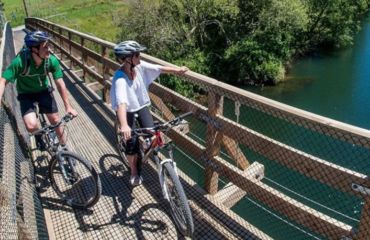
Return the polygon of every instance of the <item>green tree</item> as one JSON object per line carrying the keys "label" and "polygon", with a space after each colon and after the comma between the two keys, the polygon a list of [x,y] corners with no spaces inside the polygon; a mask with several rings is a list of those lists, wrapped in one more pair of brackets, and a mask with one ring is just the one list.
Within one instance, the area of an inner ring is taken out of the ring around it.
{"label": "green tree", "polygon": [[[362,17],[368,10],[370,0],[222,0],[158,0],[154,2],[147,0],[132,1],[128,16],[122,19],[120,39],[134,39],[150,47],[149,53],[170,62],[187,65],[193,70],[232,84],[267,83],[275,83],[284,79],[285,69],[295,56],[305,54],[322,47],[341,47],[352,43],[353,37],[359,29]],[[170,78],[165,80],[171,87],[184,92],[192,92],[195,88]]]}

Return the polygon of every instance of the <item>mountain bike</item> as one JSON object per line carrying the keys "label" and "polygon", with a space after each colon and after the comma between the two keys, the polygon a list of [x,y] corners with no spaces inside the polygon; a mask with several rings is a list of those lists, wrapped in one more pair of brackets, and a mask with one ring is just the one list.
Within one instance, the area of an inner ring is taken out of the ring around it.
{"label": "mountain bike", "polygon": [[[184,118],[192,114],[192,112],[188,112],[170,121],[163,123],[155,123],[155,126],[150,128],[134,128],[131,133],[146,139],[140,142],[146,142],[146,144],[141,144],[140,148],[140,152],[138,156],[138,170],[140,170],[142,163],[146,163],[151,156],[157,167],[160,185],[162,190],[163,197],[169,205],[170,213],[179,231],[185,236],[191,237],[194,231],[194,226],[191,212],[188,201],[181,183],[178,176],[176,165],[173,155],[173,143],[165,143],[161,134],[170,130],[170,129],[183,123]],[[125,164],[129,167],[129,164],[125,154],[126,147],[126,143],[119,131],[120,127],[118,120],[115,123],[117,149]],[[163,159],[159,158],[159,154],[163,149],[167,150],[169,158]],[[149,143],[148,139],[151,139]]]}
{"label": "mountain bike", "polygon": [[53,125],[47,123],[44,114],[37,114],[42,128],[30,134],[31,136],[35,136],[39,135],[42,142],[42,150],[39,143],[38,147],[40,151],[47,151],[51,157],[48,161],[48,175],[51,185],[59,197],[68,205],[74,208],[85,209],[91,207],[98,202],[102,192],[101,181],[96,171],[92,166],[90,162],[81,156],[65,149],[61,145],[56,134],[55,129],[62,125],[64,125],[74,118],[69,114],[65,115],[59,122]]}

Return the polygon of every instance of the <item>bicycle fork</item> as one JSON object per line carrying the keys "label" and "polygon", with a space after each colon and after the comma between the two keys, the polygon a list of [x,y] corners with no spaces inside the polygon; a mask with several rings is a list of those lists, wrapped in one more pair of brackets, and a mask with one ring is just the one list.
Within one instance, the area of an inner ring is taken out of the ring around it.
{"label": "bicycle fork", "polygon": [[154,156],[155,161],[157,165],[159,180],[162,191],[162,192],[164,199],[170,201],[168,191],[170,190],[168,189],[166,184],[165,183],[165,178],[163,172],[163,167],[165,163],[170,163],[176,174],[177,175],[178,175],[177,170],[176,162],[175,162],[170,158],[165,159],[161,161],[160,160],[158,156]]}
{"label": "bicycle fork", "polygon": [[[65,166],[66,166],[65,161],[66,161],[64,157],[62,157],[60,153],[56,156],[57,158],[57,162],[58,160],[59,164],[63,177],[64,180],[66,184],[72,184],[71,179],[72,178],[68,176]],[[74,172],[72,163],[71,159],[67,159],[69,165],[72,169],[72,174]]]}

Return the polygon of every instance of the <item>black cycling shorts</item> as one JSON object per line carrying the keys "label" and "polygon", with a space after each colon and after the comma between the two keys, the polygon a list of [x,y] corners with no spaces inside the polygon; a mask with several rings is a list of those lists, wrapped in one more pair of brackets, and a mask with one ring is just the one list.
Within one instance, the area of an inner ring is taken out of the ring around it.
{"label": "black cycling shorts", "polygon": [[[127,122],[131,129],[140,128],[145,128],[154,127],[154,123],[153,118],[150,112],[149,107],[145,107],[136,112],[127,112]],[[140,149],[138,137],[133,135],[126,143],[126,149],[125,153],[128,155],[133,155],[139,153],[139,149]],[[137,121],[135,121],[135,117],[136,113],[138,117],[137,116]],[[138,122],[139,126],[136,126]]]}
{"label": "black cycling shorts", "polygon": [[52,92],[47,90],[37,93],[18,94],[18,98],[20,105],[22,117],[27,114],[31,112],[36,112],[36,105],[38,105],[39,109],[39,113],[49,114],[52,113],[56,113],[58,112],[58,108]]}

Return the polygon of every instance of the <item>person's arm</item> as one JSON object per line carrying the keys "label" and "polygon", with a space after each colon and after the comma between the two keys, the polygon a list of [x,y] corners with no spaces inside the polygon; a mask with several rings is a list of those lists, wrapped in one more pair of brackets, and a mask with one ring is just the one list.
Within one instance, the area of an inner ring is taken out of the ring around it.
{"label": "person's arm", "polygon": [[8,82],[13,83],[15,83],[17,77],[18,77],[22,67],[22,63],[20,57],[17,57],[13,59],[11,63],[2,74],[0,77],[0,104],[1,106],[1,102],[5,89],[6,85]]}
{"label": "person's arm", "polygon": [[186,66],[176,67],[162,66],[160,67],[161,73],[173,74],[182,75],[185,73],[185,72],[189,70]]}
{"label": "person's arm", "polygon": [[126,109],[127,107],[125,103],[121,103],[120,105],[119,103],[117,110],[117,114],[120,125],[120,131],[122,135],[123,133],[124,138],[126,141],[131,138],[131,129],[127,121],[127,113]]}
{"label": "person's arm", "polygon": [[4,78],[0,77],[0,106],[2,105],[1,102],[3,101],[1,101],[5,88],[6,84],[8,83]]}
{"label": "person's arm", "polygon": [[71,107],[68,97],[68,92],[64,82],[62,78],[60,78],[55,81],[59,93],[63,101],[65,107],[65,111],[68,113],[72,114],[73,116],[77,116],[77,114],[78,114],[76,110]]}

